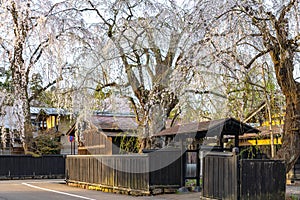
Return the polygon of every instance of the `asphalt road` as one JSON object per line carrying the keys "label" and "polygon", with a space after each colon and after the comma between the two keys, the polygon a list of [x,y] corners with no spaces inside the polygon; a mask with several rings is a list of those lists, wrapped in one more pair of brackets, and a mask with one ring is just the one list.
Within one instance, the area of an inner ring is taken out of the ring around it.
{"label": "asphalt road", "polygon": [[143,196],[135,197],[131,196],[100,192],[100,191],[87,190],[79,188],[74,187],[70,187],[64,184],[64,180],[11,180],[7,181],[0,181],[0,200],[74,200],[78,199],[95,200],[113,200],[117,199],[122,200],[182,200],[180,199],[198,200],[201,193],[172,194],[168,194],[153,196]]}

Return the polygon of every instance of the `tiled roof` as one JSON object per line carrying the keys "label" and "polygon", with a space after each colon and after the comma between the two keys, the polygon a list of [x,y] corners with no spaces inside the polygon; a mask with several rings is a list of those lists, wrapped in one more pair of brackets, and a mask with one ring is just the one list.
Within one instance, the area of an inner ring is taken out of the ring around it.
{"label": "tiled roof", "polygon": [[115,137],[119,136],[122,137],[126,136],[131,137],[136,137],[138,136],[136,132],[124,132],[116,131],[118,132],[108,131],[102,131],[102,133],[109,137]]}
{"label": "tiled roof", "polygon": [[[250,134],[245,134],[242,136],[240,136],[240,139],[258,138],[269,138],[270,136],[270,131],[269,126],[260,126],[262,127],[257,127],[257,128],[260,132],[259,134],[249,133]],[[283,130],[282,131],[283,125],[272,125],[272,133],[277,136],[281,134]]]}
{"label": "tiled roof", "polygon": [[48,115],[65,115],[69,114],[66,110],[59,108],[55,108],[39,107],[30,107],[30,113],[33,114],[38,114],[43,111],[44,112]]}
{"label": "tiled roof", "polygon": [[164,130],[154,135],[155,136],[165,136],[169,135],[186,134],[193,133],[206,132],[211,134],[209,135],[220,135],[221,133],[231,135],[235,135],[237,132],[240,136],[241,135],[247,132],[257,133],[260,131],[256,129],[235,119],[231,118],[227,118],[223,119],[215,120],[201,122],[197,122],[185,124],[177,125],[173,127]]}
{"label": "tiled roof", "polygon": [[107,116],[97,115],[93,115],[91,118],[90,122],[97,127],[98,127],[99,130],[120,130],[124,131],[131,130],[136,130],[138,126],[138,125],[136,122],[134,117],[130,116],[116,116],[118,115],[112,116]]}
{"label": "tiled roof", "polygon": [[[138,124],[137,124],[134,116],[130,115],[111,113],[109,114],[103,114],[103,115],[99,113],[100,114],[90,116],[86,121],[87,121],[97,128],[99,132],[103,133],[107,136],[109,136],[113,137],[123,135],[125,134],[129,136],[136,136],[136,131],[138,127]],[[74,133],[76,128],[75,123],[67,133],[67,135],[73,134]]]}
{"label": "tiled roof", "polygon": [[[271,127],[273,135],[274,134],[281,134],[283,131],[283,125],[272,125]],[[270,127],[268,126],[260,126],[262,127],[257,127],[257,129],[258,129],[262,132],[259,134],[263,135],[270,134]]]}

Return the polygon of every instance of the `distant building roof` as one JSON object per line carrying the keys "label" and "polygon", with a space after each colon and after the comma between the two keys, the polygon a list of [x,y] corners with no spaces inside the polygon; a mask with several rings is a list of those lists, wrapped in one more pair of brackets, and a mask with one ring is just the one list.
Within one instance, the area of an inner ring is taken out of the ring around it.
{"label": "distant building roof", "polygon": [[209,137],[217,136],[222,135],[220,134],[227,135],[237,135],[235,134],[241,135],[245,133],[257,133],[260,131],[259,130],[239,121],[233,118],[226,118],[224,119],[215,120],[200,122],[195,122],[186,124],[178,125],[172,127],[164,130],[154,135],[155,136],[181,135],[188,134],[196,134],[200,137],[211,136]]}
{"label": "distant building roof", "polygon": [[[2,114],[0,114],[0,126],[5,128],[12,129],[18,129],[18,124],[20,124],[19,120],[18,122],[19,117],[17,113],[19,108],[10,106],[6,106],[2,108]],[[43,112],[47,115],[70,115],[70,113],[63,109],[42,107],[30,107],[30,112],[32,120],[33,119],[35,119],[37,115],[41,114],[41,112]]]}
{"label": "distant building roof", "polygon": [[134,117],[133,116],[119,115],[112,115],[108,116],[104,115],[94,115],[92,116],[91,117],[90,122],[97,127],[98,127],[99,130],[121,130],[125,131],[132,130],[136,130],[138,126]]}
{"label": "distant building roof", "polygon": [[[99,131],[107,136],[114,137],[120,136],[124,136],[124,132],[128,132],[125,134],[128,136],[137,136],[136,131],[138,127],[138,125],[135,119],[134,115],[123,114],[117,113],[106,113],[102,115],[102,114],[98,113],[97,115],[93,115],[86,121],[88,121],[95,126],[98,130]],[[67,135],[72,134],[74,134],[76,129],[75,125],[75,123],[67,133]]]}
{"label": "distant building roof", "polygon": [[[283,125],[272,125],[271,127],[273,135],[274,134],[281,134],[283,131]],[[270,133],[270,127],[268,126],[260,126],[262,127],[257,127],[257,129],[259,129],[261,133],[259,134],[264,135],[269,135]]]}
{"label": "distant building roof", "polygon": [[71,114],[69,113],[64,109],[60,108],[56,108],[40,107],[30,107],[30,112],[31,114],[35,114],[37,115],[41,113],[42,112],[43,112],[48,115],[67,115]]}
{"label": "distant building roof", "polygon": [[[260,132],[261,133],[257,134],[252,133],[246,134],[242,136],[240,136],[241,139],[256,138],[260,137],[261,138],[269,138],[270,136],[270,127],[268,126],[260,126],[262,127],[257,127],[257,128]],[[281,135],[283,131],[283,125],[273,125],[271,126],[272,132],[276,137]]]}

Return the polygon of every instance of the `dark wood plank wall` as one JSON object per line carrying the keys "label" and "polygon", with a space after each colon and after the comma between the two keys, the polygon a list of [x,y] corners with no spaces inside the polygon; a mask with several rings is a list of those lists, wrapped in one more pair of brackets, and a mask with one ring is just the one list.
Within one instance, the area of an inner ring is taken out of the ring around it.
{"label": "dark wood plank wall", "polygon": [[68,181],[81,182],[103,186],[110,188],[114,188],[127,189],[149,191],[149,158],[147,155],[143,156],[144,155],[108,156],[89,155],[85,156],[83,155],[81,156],[67,156],[66,163],[66,169],[67,177]]}
{"label": "dark wood plank wall", "polygon": [[229,200],[233,199],[237,199],[238,191],[237,178],[238,174],[237,169],[237,157],[230,153],[226,153],[221,155],[217,154],[206,155],[203,160],[203,191],[202,193],[203,197],[210,198]]}
{"label": "dark wood plank wall", "polygon": [[84,182],[88,184],[111,188],[137,190],[148,192],[153,189],[168,187],[180,187],[182,183],[182,157],[179,151],[166,151],[148,154],[112,155],[108,156],[102,155],[89,155],[67,156],[66,163],[67,180],[70,182]]}
{"label": "dark wood plank wall", "polygon": [[241,167],[241,173],[240,171],[241,177],[241,199],[246,200],[258,200],[265,199],[276,200],[280,200],[285,199],[285,192],[286,180],[285,165],[284,161],[276,160],[256,160],[246,159],[240,161]]}
{"label": "dark wood plank wall", "polygon": [[300,158],[299,158],[292,169],[289,174],[290,177],[289,178],[293,181],[299,181],[300,179]]}
{"label": "dark wood plank wall", "polygon": [[59,178],[64,178],[65,174],[65,157],[61,155],[35,157],[28,155],[0,155],[0,178],[36,178],[40,177]]}
{"label": "dark wood plank wall", "polygon": [[173,186],[178,187],[182,186],[182,176],[183,170],[182,170],[185,164],[184,158],[181,152],[182,151],[170,150],[162,150],[154,152],[147,154],[149,155],[150,173],[150,183],[149,183],[151,187],[160,186]]}
{"label": "dark wood plank wall", "polygon": [[110,137],[106,137],[103,133],[98,132],[94,132],[90,131],[91,132],[87,132],[84,136],[84,144],[88,154],[94,155],[97,154],[111,155],[112,153],[112,140]]}
{"label": "dark wood plank wall", "polygon": [[286,170],[284,161],[279,160],[247,159],[239,160],[237,155],[229,153],[209,153],[212,155],[206,155],[203,160],[203,188],[202,197],[206,198],[230,200],[236,200],[240,199],[245,200],[259,200],[263,199],[270,200],[278,200],[285,199],[286,175],[285,170]]}

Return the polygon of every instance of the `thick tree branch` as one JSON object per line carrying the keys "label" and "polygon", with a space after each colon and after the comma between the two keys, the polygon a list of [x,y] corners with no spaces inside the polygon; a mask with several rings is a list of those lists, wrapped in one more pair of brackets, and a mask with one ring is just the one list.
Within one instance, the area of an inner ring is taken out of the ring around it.
{"label": "thick tree branch", "polygon": [[121,86],[115,82],[113,82],[111,83],[106,84],[99,86],[101,87],[96,86],[98,87],[94,90],[97,92],[98,92],[105,88],[110,87],[115,87],[120,88]]}
{"label": "thick tree branch", "polygon": [[33,65],[38,61],[42,54],[43,50],[43,48],[47,46],[48,44],[49,39],[46,39],[46,40],[40,43],[31,56],[30,59],[29,63],[31,63],[28,65]]}
{"label": "thick tree branch", "polygon": [[93,9],[96,13],[101,19],[108,27],[112,26],[102,15],[100,12],[93,3],[89,0],[88,1],[88,2],[92,8],[92,11]]}
{"label": "thick tree branch", "polygon": [[259,58],[264,55],[270,52],[270,50],[267,50],[263,51],[259,53],[251,59],[251,61],[246,65],[245,66],[246,69],[249,69],[254,62]]}
{"label": "thick tree branch", "polygon": [[31,102],[32,100],[37,98],[42,92],[46,90],[53,85],[62,80],[62,78],[60,77],[53,81],[48,83],[46,86],[36,91],[32,96],[28,98],[28,101]]}
{"label": "thick tree branch", "polygon": [[285,20],[284,19],[285,17],[288,12],[289,12],[296,2],[296,0],[291,0],[288,4],[288,5],[283,7],[282,11],[278,20],[279,21]]}
{"label": "thick tree branch", "polygon": [[201,94],[212,94],[216,96],[218,96],[222,98],[226,99],[228,98],[224,95],[213,91],[210,91],[206,90],[202,91],[189,89],[184,91],[188,93]]}
{"label": "thick tree branch", "polygon": [[154,74],[151,68],[150,67],[150,55],[149,50],[148,48],[144,48],[144,52],[146,56],[146,64],[145,64],[147,71],[150,76],[151,80],[154,80]]}
{"label": "thick tree branch", "polygon": [[[160,49],[156,44],[155,41],[154,32],[153,34],[153,29],[150,27],[144,27],[145,31],[146,29],[146,33],[148,41],[148,42],[150,46],[151,51],[154,53],[157,65],[159,63],[162,63],[162,57]],[[143,20],[145,24],[152,23],[147,21],[149,20],[147,19],[141,19],[139,20]]]}
{"label": "thick tree branch", "polygon": [[133,98],[128,96],[127,97],[131,103],[132,104],[132,108],[133,108],[135,114],[136,120],[138,123],[141,122],[140,117],[139,119],[139,114],[137,106]]}

